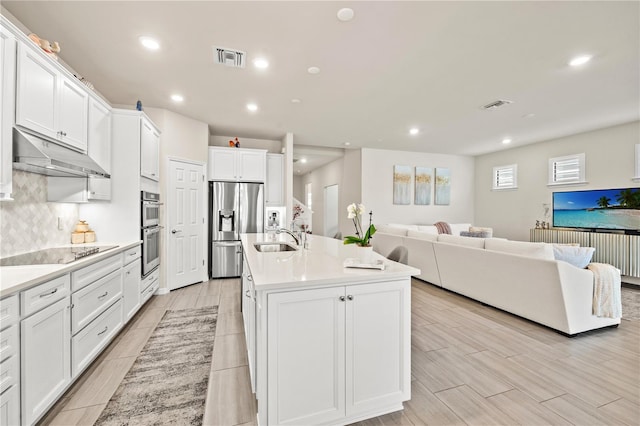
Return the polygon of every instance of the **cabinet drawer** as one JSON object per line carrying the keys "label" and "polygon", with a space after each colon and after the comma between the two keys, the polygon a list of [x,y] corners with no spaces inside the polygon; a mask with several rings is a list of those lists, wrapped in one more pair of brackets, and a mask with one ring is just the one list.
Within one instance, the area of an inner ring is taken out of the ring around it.
{"label": "cabinet drawer", "polygon": [[157,269],[143,279],[140,283],[140,293],[142,294],[153,282],[158,280],[159,278],[159,268],[157,268]]}
{"label": "cabinet drawer", "polygon": [[122,300],[120,299],[111,306],[97,318],[76,335],[72,339],[72,374],[74,378],[97,356],[102,349],[121,328],[123,315],[122,310]]}
{"label": "cabinet drawer", "polygon": [[141,304],[144,304],[153,294],[158,288],[159,286],[159,280],[156,280],[150,284],[141,294]]}
{"label": "cabinet drawer", "polygon": [[116,299],[120,299],[122,292],[122,271],[119,269],[112,272],[108,275],[72,294],[72,302],[73,306],[72,315],[72,334],[75,334],[88,324],[102,312],[107,307],[114,303]]}
{"label": "cabinet drawer", "polygon": [[19,389],[19,385],[16,384],[0,395],[0,423],[4,425],[16,425],[20,424],[20,408]]}
{"label": "cabinet drawer", "polygon": [[4,392],[7,389],[14,384],[18,383],[19,375],[19,371],[18,356],[13,356],[7,359],[6,359],[0,363],[0,393]]}
{"label": "cabinet drawer", "polygon": [[1,329],[17,322],[19,318],[19,314],[18,295],[14,295],[0,300],[0,329]]}
{"label": "cabinet drawer", "polygon": [[4,360],[9,357],[13,355],[17,354],[19,342],[18,333],[18,324],[9,327],[5,329],[0,332],[0,361]]}
{"label": "cabinet drawer", "polygon": [[70,292],[70,277],[68,274],[60,277],[24,291],[21,293],[22,313],[23,317],[27,316],[68,296]]}
{"label": "cabinet drawer", "polygon": [[138,258],[141,257],[141,247],[139,244],[138,246],[131,248],[127,250],[123,253],[124,264],[126,265],[134,261]]}
{"label": "cabinet drawer", "polygon": [[72,291],[76,291],[118,269],[122,266],[122,258],[119,254],[100,261],[77,271],[72,272]]}

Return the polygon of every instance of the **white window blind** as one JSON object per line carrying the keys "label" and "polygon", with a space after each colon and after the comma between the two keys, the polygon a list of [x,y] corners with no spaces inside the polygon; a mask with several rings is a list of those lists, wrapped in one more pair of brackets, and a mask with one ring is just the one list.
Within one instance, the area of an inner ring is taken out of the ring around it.
{"label": "white window blind", "polygon": [[549,161],[549,185],[559,185],[566,184],[585,183],[585,153],[561,157],[551,158]]}
{"label": "white window blind", "polygon": [[496,190],[509,189],[513,189],[517,188],[517,164],[511,164],[513,165],[499,166],[493,168],[493,182],[492,189]]}
{"label": "white window blind", "polygon": [[640,144],[636,144],[635,147],[635,175],[633,179],[639,182],[640,178]]}

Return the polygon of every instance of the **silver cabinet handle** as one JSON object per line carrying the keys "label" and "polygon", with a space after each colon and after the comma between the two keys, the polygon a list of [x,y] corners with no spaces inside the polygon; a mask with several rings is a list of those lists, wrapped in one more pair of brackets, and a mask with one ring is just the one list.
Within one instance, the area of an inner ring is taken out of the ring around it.
{"label": "silver cabinet handle", "polygon": [[352,301],[354,297],[353,296],[353,295],[349,295],[348,294],[347,299],[351,301],[351,299]]}
{"label": "silver cabinet handle", "polygon": [[40,298],[52,296],[54,294],[58,291],[58,288],[56,288],[51,291],[51,292],[44,294],[40,294],[39,296]]}
{"label": "silver cabinet handle", "polygon": [[101,299],[107,296],[108,295],[108,291],[103,294],[97,297],[99,299]]}
{"label": "silver cabinet handle", "polygon": [[104,330],[100,332],[97,334],[98,336],[103,334],[109,329],[107,328],[109,327],[105,326]]}
{"label": "silver cabinet handle", "polygon": [[251,275],[247,275],[247,280],[249,281],[253,281],[252,276]]}
{"label": "silver cabinet handle", "polygon": [[340,301],[344,302],[345,301],[345,297],[344,296],[340,296],[339,299]]}
{"label": "silver cabinet handle", "polygon": [[251,297],[250,292],[250,290],[246,290],[245,295],[245,296],[249,298]]}

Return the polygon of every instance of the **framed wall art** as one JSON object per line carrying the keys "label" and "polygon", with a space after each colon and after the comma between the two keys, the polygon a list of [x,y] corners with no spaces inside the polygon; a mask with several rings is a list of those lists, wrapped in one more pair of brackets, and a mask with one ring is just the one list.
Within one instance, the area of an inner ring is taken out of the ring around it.
{"label": "framed wall art", "polygon": [[419,205],[431,205],[431,199],[433,176],[433,168],[425,167],[421,167],[415,166],[415,195],[414,204]]}
{"label": "framed wall art", "polygon": [[450,169],[448,168],[435,168],[435,205],[450,205],[450,200],[451,182]]}
{"label": "framed wall art", "polygon": [[393,204],[402,205],[406,205],[410,204],[411,188],[411,174],[412,170],[410,166],[394,165],[393,182]]}

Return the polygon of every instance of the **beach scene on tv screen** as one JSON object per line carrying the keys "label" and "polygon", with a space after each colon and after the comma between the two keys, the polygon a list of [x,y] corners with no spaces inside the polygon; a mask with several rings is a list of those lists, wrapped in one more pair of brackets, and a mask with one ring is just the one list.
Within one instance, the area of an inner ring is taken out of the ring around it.
{"label": "beach scene on tv screen", "polygon": [[559,227],[613,229],[626,230],[640,230],[640,188],[620,189],[566,192],[557,192],[553,194],[553,227]]}

